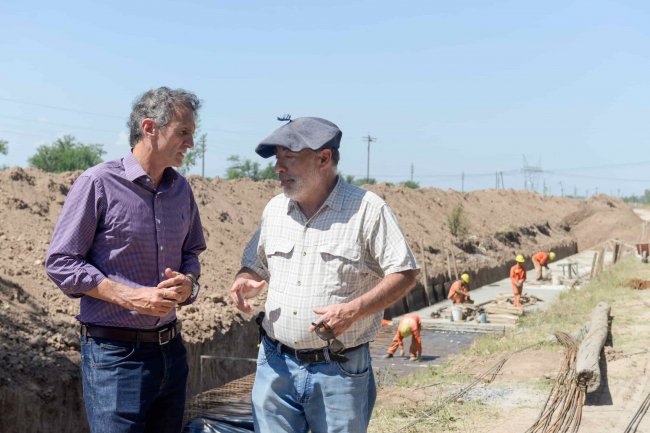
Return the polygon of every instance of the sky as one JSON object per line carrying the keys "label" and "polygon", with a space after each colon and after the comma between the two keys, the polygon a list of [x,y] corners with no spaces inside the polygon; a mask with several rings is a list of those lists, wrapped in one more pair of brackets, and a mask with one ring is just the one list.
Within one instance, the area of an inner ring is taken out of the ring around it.
{"label": "sky", "polygon": [[[297,2],[231,1],[44,2],[3,0],[0,6],[0,138],[9,142],[9,154],[0,156],[0,164],[26,166],[37,148],[69,133],[84,143],[102,143],[106,160],[121,158],[129,151],[126,122],[134,99],[145,91],[162,86],[192,90],[203,102],[201,131],[208,134],[205,176],[224,176],[231,154],[268,164],[253,152],[256,145],[282,124],[275,119],[281,115],[323,117],[337,124],[343,132],[339,171],[365,178],[367,166],[367,134],[378,139],[370,147],[370,178],[395,183],[412,178],[422,186],[470,190],[496,187],[496,172],[502,172],[505,188],[525,188],[524,155],[530,166],[539,166],[537,191],[555,194],[641,194],[650,186],[650,155],[646,155],[650,114],[650,3],[642,1],[464,1],[460,2],[362,1]],[[190,172],[200,174],[200,164]]]}

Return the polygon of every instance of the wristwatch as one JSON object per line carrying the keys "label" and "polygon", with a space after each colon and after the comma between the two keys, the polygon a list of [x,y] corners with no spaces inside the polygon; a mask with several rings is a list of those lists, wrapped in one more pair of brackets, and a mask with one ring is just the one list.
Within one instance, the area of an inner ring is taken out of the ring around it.
{"label": "wristwatch", "polygon": [[191,295],[190,297],[194,298],[197,296],[200,289],[200,285],[193,277],[189,275],[185,275],[192,283],[193,285]]}

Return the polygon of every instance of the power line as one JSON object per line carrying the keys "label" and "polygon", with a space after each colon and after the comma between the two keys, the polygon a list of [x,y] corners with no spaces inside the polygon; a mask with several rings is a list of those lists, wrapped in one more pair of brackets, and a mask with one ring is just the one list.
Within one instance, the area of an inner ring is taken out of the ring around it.
{"label": "power line", "polygon": [[16,103],[35,106],[46,108],[78,113],[83,114],[93,115],[103,117],[125,120],[125,117],[121,117],[103,114],[90,112],[79,110],[66,108],[34,103],[30,102],[15,100],[7,98],[0,97],[0,100]]}
{"label": "power line", "polygon": [[115,133],[120,132],[115,130],[102,129],[98,128],[67,124],[52,122],[47,121],[47,122],[36,121],[32,119],[21,118],[5,116],[0,116],[0,118],[4,119],[15,120],[25,122],[31,122],[36,123],[40,125],[45,125],[62,126],[70,128],[84,129],[89,130],[93,130],[103,132],[108,132]]}

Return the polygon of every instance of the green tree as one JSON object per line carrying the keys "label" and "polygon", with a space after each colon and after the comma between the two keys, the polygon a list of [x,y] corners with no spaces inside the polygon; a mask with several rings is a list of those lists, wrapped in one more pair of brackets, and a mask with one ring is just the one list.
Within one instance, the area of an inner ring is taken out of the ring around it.
{"label": "green tree", "polygon": [[270,162],[264,170],[260,170],[260,166],[258,162],[253,162],[249,159],[241,161],[239,156],[233,155],[228,158],[231,163],[226,172],[226,179],[230,180],[242,178],[246,177],[256,181],[271,179],[279,180],[279,175],[274,170],[274,165]]}
{"label": "green tree", "polygon": [[279,175],[276,171],[275,173],[274,165],[272,162],[268,162],[270,163],[260,172],[261,179],[266,179],[279,180]]}
{"label": "green tree", "polygon": [[411,181],[410,180],[408,181],[400,182],[401,185],[404,185],[412,189],[416,189],[420,188],[420,186],[419,182]]}
{"label": "green tree", "polygon": [[[8,153],[8,148],[7,146],[8,142],[4,140],[0,140],[0,154],[7,155]],[[9,166],[5,164],[4,164],[0,166],[0,172],[9,168]]]}
{"label": "green tree", "polygon": [[354,182],[353,180],[352,184],[357,186],[368,185],[374,185],[377,183],[375,178],[360,178],[358,179],[354,179]]}
{"label": "green tree", "polygon": [[30,166],[35,167],[47,172],[58,173],[69,171],[84,170],[102,162],[101,156],[106,153],[103,149],[101,144],[90,144],[86,145],[82,143],[76,142],[74,137],[66,134],[64,137],[56,140],[50,146],[44,145],[37,147],[37,153],[28,159]]}

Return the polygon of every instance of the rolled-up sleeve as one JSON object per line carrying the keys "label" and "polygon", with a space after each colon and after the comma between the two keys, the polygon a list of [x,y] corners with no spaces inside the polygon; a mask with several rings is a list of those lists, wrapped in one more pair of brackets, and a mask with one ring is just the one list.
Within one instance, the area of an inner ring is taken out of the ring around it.
{"label": "rolled-up sleeve", "polygon": [[[388,205],[383,205],[379,211],[370,232],[367,236],[367,243],[370,254],[370,259],[375,261],[381,269],[384,276],[390,274],[410,270],[420,270],[419,266],[403,234],[396,217]],[[369,263],[369,268],[374,268],[373,264]]]}
{"label": "rolled-up sleeve", "polygon": [[51,280],[70,298],[80,298],[88,291],[100,284],[105,277],[94,265],[86,261],[87,254],[92,246],[98,224],[105,207],[105,197],[101,189],[101,184],[88,176],[81,176],[75,182],[70,190],[55,228],[46,259],[46,271]]}
{"label": "rolled-up sleeve", "polygon": [[[182,247],[182,261],[180,269],[181,274],[193,273],[199,278],[201,274],[201,266],[198,258],[199,254],[206,250],[206,244],[197,204],[196,203],[192,192],[190,192],[190,226]],[[188,305],[194,302],[198,296],[188,298],[187,300],[179,305]]]}
{"label": "rolled-up sleeve", "polygon": [[265,249],[265,237],[263,234],[263,227],[264,215],[263,215],[259,226],[255,233],[247,245],[243,253],[241,265],[252,270],[265,280],[270,283],[270,277]]}

